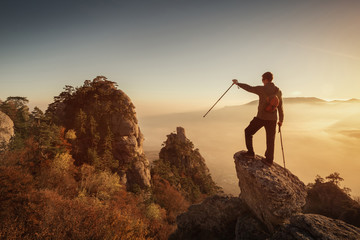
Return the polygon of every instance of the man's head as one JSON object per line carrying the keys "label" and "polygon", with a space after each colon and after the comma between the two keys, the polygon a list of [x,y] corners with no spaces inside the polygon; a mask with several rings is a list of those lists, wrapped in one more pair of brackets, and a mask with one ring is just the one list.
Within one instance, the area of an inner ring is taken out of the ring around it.
{"label": "man's head", "polygon": [[262,80],[264,84],[266,84],[272,82],[273,78],[273,74],[270,72],[265,72],[262,76]]}

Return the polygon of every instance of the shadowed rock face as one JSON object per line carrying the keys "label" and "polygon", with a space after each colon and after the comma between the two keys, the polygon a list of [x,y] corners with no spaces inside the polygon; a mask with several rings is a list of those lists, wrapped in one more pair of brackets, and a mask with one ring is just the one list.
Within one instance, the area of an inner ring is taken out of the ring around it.
{"label": "shadowed rock face", "polygon": [[331,218],[338,219],[355,226],[360,228],[360,204],[354,200],[333,182],[328,182],[322,183],[317,181],[308,191],[307,201],[304,207],[304,213],[319,214]]}
{"label": "shadowed rock face", "polygon": [[110,127],[113,133],[114,141],[114,157],[121,160],[120,162],[124,165],[130,164],[132,166],[125,171],[124,175],[120,174],[123,184],[131,184],[135,183],[142,187],[148,187],[151,185],[150,164],[143,151],[143,144],[144,138],[137,121],[135,110],[129,97],[123,92],[119,90],[113,90],[122,94],[122,96],[125,100],[121,104],[114,102],[115,107],[119,108],[123,105],[128,106],[131,110],[132,114],[131,118],[125,119],[122,114],[112,114]]}
{"label": "shadowed rock face", "polygon": [[240,198],[243,199],[259,220],[265,224],[270,232],[273,232],[275,227],[280,224],[287,223],[292,215],[301,212],[302,208],[305,204],[307,195],[305,185],[294,175],[288,170],[283,168],[275,163],[270,167],[262,163],[261,159],[258,155],[253,159],[249,159],[242,156],[240,151],[234,155],[237,174],[239,181],[239,186],[241,190]]}
{"label": "shadowed rock face", "polygon": [[332,240],[339,239],[356,240],[360,239],[360,229],[352,225],[346,223],[340,220],[331,219],[321,215],[311,214],[301,214],[292,216],[290,220],[290,224],[285,225],[280,232],[279,231],[272,236],[271,240],[281,240],[285,239],[290,240]]}
{"label": "shadowed rock face", "polygon": [[0,113],[0,146],[4,144],[8,144],[11,138],[14,134],[14,125],[11,119],[5,113],[1,112]]}
{"label": "shadowed rock face", "polygon": [[206,199],[200,204],[191,205],[188,212],[182,214],[177,217],[177,222],[178,228],[176,232],[171,235],[170,240],[194,239],[198,240],[233,239],[235,238],[235,230],[238,217],[243,215],[246,216],[250,215],[250,219],[252,215],[245,203],[240,199],[236,197],[222,196],[216,195]]}

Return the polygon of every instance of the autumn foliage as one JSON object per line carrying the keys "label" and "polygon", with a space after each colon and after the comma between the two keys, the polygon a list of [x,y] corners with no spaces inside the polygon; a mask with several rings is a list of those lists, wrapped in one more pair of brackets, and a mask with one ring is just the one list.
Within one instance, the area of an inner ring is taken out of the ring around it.
{"label": "autumn foliage", "polygon": [[[109,120],[114,111],[125,119],[134,118],[134,107],[120,90],[116,90],[116,84],[100,76],[91,81],[85,81],[83,86],[76,88],[68,85],[44,113],[36,106],[31,113],[27,106],[28,100],[23,97],[10,97],[5,101],[0,103],[0,110],[9,116],[14,123],[15,135],[8,145],[0,148],[0,239],[23,239],[28,240],[61,239],[153,239],[166,240],[176,228],[176,217],[187,210],[190,204],[201,201],[207,196],[217,193],[219,189],[213,181],[198,150],[194,149],[191,142],[185,145],[175,144],[162,151],[159,160],[155,162],[152,171],[152,186],[144,189],[127,189],[117,170],[122,163],[119,159],[114,158],[114,139]],[[182,164],[181,159],[186,159],[187,166]],[[127,165],[123,168],[130,168],[131,164]],[[174,164],[173,160],[180,164]]]}
{"label": "autumn foliage", "polygon": [[[123,99],[113,99],[108,94],[115,87],[114,83],[100,77],[92,81],[86,81],[83,87],[78,89],[67,86],[66,91],[62,93],[45,114],[37,107],[30,113],[27,104],[27,99],[22,97],[10,97],[5,101],[0,103],[0,110],[10,116],[15,126],[15,136],[7,147],[0,149],[0,239],[136,239],[167,239],[175,227],[168,223],[168,214],[166,209],[155,202],[151,189],[141,191],[136,194],[127,191],[116,172],[112,171],[111,146],[111,133],[107,127],[106,117],[106,108],[110,111],[123,111],[124,117],[128,117],[130,109],[111,109],[111,101],[119,101]],[[90,121],[100,109],[105,115],[101,115],[99,123],[103,125],[97,127],[94,132],[88,132],[81,136],[81,112],[77,107],[82,96],[86,96],[91,91],[95,91],[99,98],[93,103],[97,106],[94,111],[90,108],[83,108],[87,115],[86,121]],[[78,161],[76,165],[72,154],[79,150],[79,142],[85,145],[81,149],[90,149],[90,155],[92,150],[96,161]],[[79,120],[73,127],[76,131],[62,127],[71,116],[73,110],[78,112],[73,116]],[[64,101],[68,101],[67,118],[63,119],[56,113]],[[109,145],[91,145],[98,137],[109,141]],[[106,166],[101,165],[101,160],[106,160]],[[86,147],[86,140],[91,144]]]}

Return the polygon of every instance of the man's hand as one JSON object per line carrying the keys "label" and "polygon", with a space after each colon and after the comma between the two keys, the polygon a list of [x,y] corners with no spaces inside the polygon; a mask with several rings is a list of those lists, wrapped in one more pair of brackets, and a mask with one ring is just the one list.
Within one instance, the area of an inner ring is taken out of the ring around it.
{"label": "man's hand", "polygon": [[238,84],[238,80],[236,79],[231,80],[233,81],[233,83],[237,85]]}

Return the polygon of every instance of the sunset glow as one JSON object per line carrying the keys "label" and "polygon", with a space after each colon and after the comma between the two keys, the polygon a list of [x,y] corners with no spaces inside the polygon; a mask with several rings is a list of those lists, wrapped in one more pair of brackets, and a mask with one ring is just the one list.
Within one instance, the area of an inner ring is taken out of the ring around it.
{"label": "sunset glow", "polygon": [[[92,79],[98,75],[103,75],[116,82],[135,102],[139,115],[206,109],[230,83],[231,79],[235,78],[253,85],[261,84],[260,77],[262,73],[269,70],[274,73],[276,83],[283,89],[284,96],[304,96],[328,99],[343,99],[360,98],[359,64],[360,60],[359,1],[338,1],[332,0],[310,1],[293,3],[288,1],[252,1],[247,3],[236,1],[170,1],[91,1],[78,1],[33,1],[7,2],[2,4],[0,49],[1,53],[0,64],[1,81],[0,98],[4,100],[8,96],[27,96],[31,106],[39,105],[44,110],[65,84],[79,86],[87,79]],[[253,99],[247,94],[232,91],[218,106],[223,106],[246,102]]]}

